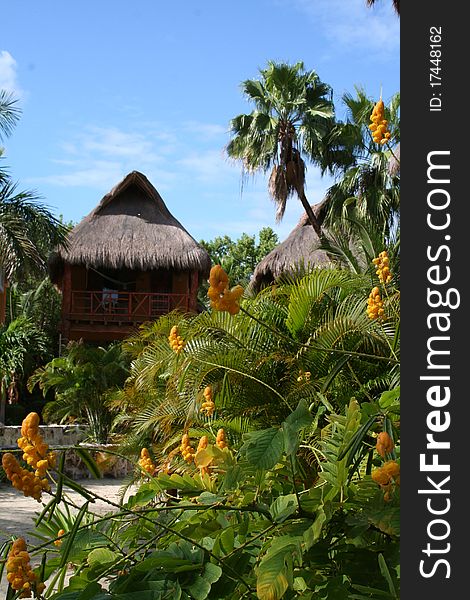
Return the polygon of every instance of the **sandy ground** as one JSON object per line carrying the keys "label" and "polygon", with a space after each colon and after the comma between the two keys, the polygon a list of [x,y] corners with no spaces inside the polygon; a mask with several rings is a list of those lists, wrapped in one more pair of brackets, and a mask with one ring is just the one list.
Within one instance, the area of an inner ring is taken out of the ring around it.
{"label": "sandy ground", "polygon": [[[8,483],[0,483],[0,546],[6,539],[11,539],[12,535],[24,537],[28,546],[32,546],[38,541],[34,536],[34,520],[43,507],[43,505],[17,491]],[[79,482],[82,486],[102,497],[114,502],[119,502],[120,492],[124,481],[113,479],[87,479]],[[101,501],[97,501],[89,508],[95,512],[101,514],[111,511],[113,506]],[[84,502],[84,498],[74,491],[67,491],[67,495],[79,506]],[[5,599],[7,586],[4,572],[0,585],[0,600]],[[126,492],[126,499],[132,492],[132,488]],[[46,495],[46,503],[51,498]]]}

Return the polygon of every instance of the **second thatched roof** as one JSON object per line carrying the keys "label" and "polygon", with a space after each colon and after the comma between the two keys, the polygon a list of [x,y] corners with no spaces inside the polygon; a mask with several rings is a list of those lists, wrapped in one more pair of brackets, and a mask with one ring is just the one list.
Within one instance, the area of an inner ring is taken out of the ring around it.
{"label": "second thatched roof", "polygon": [[143,174],[137,171],[132,171],[106,195],[102,199],[98,206],[88,215],[69,233],[67,249],[60,248],[52,256],[49,263],[52,281],[58,281],[64,263],[114,269],[126,268],[143,271],[161,268],[189,271],[197,271],[206,277],[212,264],[208,254],[169,211],[157,190]]}
{"label": "second thatched roof", "polygon": [[[325,251],[319,249],[320,240],[309,221],[305,212],[299,222],[286,239],[263,258],[255,269],[251,283],[254,290],[258,290],[274,282],[283,274],[304,268],[306,269],[319,266],[323,267],[332,265],[331,260]],[[325,201],[311,206],[320,224],[324,218]]]}

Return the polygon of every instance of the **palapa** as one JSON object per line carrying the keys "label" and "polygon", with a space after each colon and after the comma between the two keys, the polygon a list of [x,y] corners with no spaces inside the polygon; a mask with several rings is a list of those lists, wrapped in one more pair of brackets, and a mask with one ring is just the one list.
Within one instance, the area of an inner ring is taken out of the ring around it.
{"label": "palapa", "polygon": [[197,271],[207,278],[211,264],[210,258],[208,254],[169,211],[157,190],[143,174],[137,171],[132,171],[117,184],[100,202],[69,234],[66,248],[57,248],[49,259],[49,270],[52,281],[56,282],[60,279],[64,264],[81,265],[97,269],[102,268],[118,269],[127,268],[140,271],[155,270],[160,268],[184,271]]}
{"label": "palapa", "polygon": [[[296,271],[300,269],[309,269],[315,267],[324,267],[331,266],[332,262],[325,250],[319,249],[321,242],[309,221],[305,212],[296,226],[285,240],[264,257],[255,268],[251,282],[251,287],[258,292],[262,287],[273,283],[283,274]],[[311,206],[320,224],[323,222],[325,214],[325,200],[320,203]]]}

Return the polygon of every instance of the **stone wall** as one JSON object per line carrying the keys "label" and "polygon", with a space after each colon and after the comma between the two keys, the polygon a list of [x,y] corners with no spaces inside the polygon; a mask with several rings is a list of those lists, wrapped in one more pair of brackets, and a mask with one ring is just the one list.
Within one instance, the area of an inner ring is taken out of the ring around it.
{"label": "stone wall", "polygon": [[[77,445],[91,454],[101,472],[103,477],[122,478],[131,473],[134,466],[127,460],[109,453],[117,450],[116,446],[110,445],[99,445],[84,443],[85,435],[80,426],[72,425],[63,426],[59,425],[39,425],[41,435],[50,448],[65,448],[66,456],[64,470],[66,475],[75,480],[93,477],[79,456],[72,448]],[[18,449],[17,440],[21,435],[21,426],[6,426],[0,425],[0,449],[5,450]]]}

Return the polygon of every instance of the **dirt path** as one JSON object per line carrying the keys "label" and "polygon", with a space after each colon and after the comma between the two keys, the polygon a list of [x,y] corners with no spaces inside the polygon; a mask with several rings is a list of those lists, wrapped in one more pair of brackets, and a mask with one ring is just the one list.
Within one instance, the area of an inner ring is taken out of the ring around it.
{"label": "dirt path", "polygon": [[[46,497],[46,503],[39,503],[17,491],[8,483],[1,483],[0,488],[0,545],[6,540],[11,539],[12,535],[24,537],[28,546],[36,545],[37,540],[34,536],[34,520],[50,498]],[[120,495],[123,485],[123,480],[109,479],[96,480],[88,479],[77,482],[94,493],[113,502],[119,502]],[[89,508],[100,515],[111,510],[112,506],[102,501],[95,501]],[[84,498],[76,492],[71,491],[67,494],[73,502],[79,506],[84,502]],[[5,598],[7,586],[4,572],[0,585],[0,599]],[[126,492],[126,499],[132,492],[132,488]]]}

